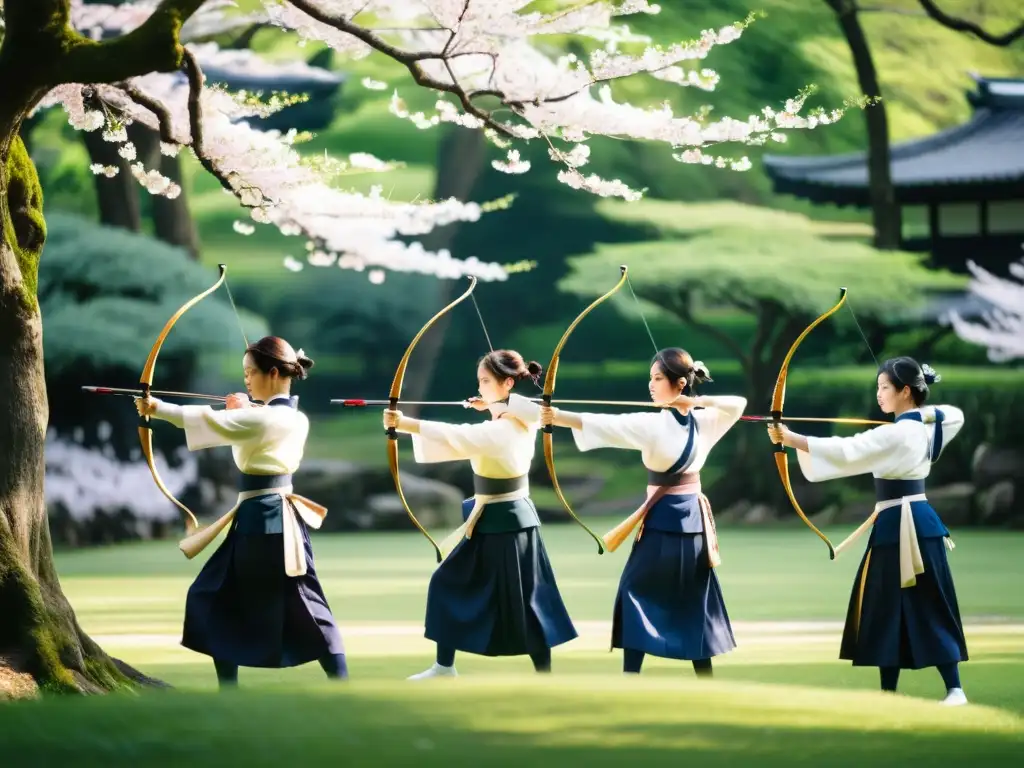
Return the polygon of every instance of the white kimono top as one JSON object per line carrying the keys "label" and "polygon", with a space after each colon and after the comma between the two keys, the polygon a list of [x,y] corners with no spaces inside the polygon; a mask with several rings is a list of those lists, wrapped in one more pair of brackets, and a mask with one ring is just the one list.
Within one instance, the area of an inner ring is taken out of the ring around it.
{"label": "white kimono top", "polygon": [[[516,418],[494,418],[481,423],[452,425],[433,421],[420,421],[420,432],[411,434],[415,460],[419,463],[432,463],[468,459],[475,474],[487,478],[507,479],[527,476],[535,453],[536,437],[539,426],[540,406],[512,392],[505,411]],[[492,515],[484,525],[487,531],[512,530],[539,525],[536,509],[529,500],[528,480],[516,490],[497,494],[477,493],[463,504],[464,523],[438,546],[445,558],[463,538],[471,538],[487,505],[496,504],[506,508],[500,519]],[[500,505],[512,501],[512,505]]]}
{"label": "white kimono top", "polygon": [[[308,417],[296,408],[270,404],[279,400],[289,401],[288,396],[281,395],[270,399],[266,405],[246,408],[215,410],[208,406],[188,405],[182,406],[158,400],[153,417],[164,420],[184,429],[188,449],[193,451],[209,448],[230,446],[236,466],[245,475],[290,475],[299,470],[309,430]],[[324,507],[294,493],[292,484],[240,492],[234,507],[213,524],[188,537],[180,543],[180,548],[191,559],[213,541],[217,534],[229,525],[242,502],[255,497],[276,494],[282,496],[282,516],[286,571],[289,576],[299,576],[306,573],[305,551],[296,514],[310,527],[319,528],[327,511]]]}
{"label": "white kimono top", "polygon": [[449,424],[433,421],[421,421],[419,434],[411,434],[415,461],[419,463],[433,463],[468,459],[475,474],[491,478],[514,478],[528,474],[535,454],[536,436],[540,425],[538,404],[514,393],[509,396],[507,411],[517,419],[499,418],[472,424]]}
{"label": "white kimono top", "polygon": [[[889,489],[900,485],[889,481],[923,481],[943,448],[957,435],[964,423],[964,413],[952,405],[922,406],[904,413],[893,423],[875,427],[850,437],[807,437],[808,451],[796,451],[800,468],[807,481],[817,482],[869,473],[875,478],[879,495],[874,511],[865,523],[836,548],[837,553],[848,546],[869,528],[873,528],[870,545],[900,544],[903,586],[914,586],[914,574],[923,572],[917,538],[948,536],[948,531],[922,492],[891,496]],[[941,443],[936,445],[936,412],[942,412]]]}
{"label": "white kimono top", "polygon": [[[644,467],[658,473],[681,469],[690,475],[699,474],[713,447],[738,420],[746,406],[746,399],[739,396],[718,396],[714,406],[694,409],[686,417],[674,409],[616,415],[581,413],[582,428],[572,430],[577,447],[581,452],[601,448],[614,448],[640,451]],[[645,515],[644,528],[679,533],[709,533],[710,515],[709,507],[702,510],[701,499],[707,500],[700,491],[698,483],[692,484],[694,492],[683,495],[668,494],[657,500]],[[654,491],[648,485],[648,499]],[[695,431],[691,445],[691,429]]]}

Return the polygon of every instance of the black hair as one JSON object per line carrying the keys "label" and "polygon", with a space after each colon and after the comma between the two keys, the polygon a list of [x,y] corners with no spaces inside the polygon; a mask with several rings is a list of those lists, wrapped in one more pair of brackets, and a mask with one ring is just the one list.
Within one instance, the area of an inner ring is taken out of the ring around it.
{"label": "black hair", "polygon": [[713,381],[707,368],[702,362],[693,360],[692,355],[680,348],[667,348],[657,352],[652,360],[652,364],[657,364],[659,369],[674,386],[680,381],[684,382],[682,393],[689,395],[694,391],[695,385]]}
{"label": "black hair", "polygon": [[307,357],[301,350],[297,353],[287,341],[278,337],[268,336],[248,346],[246,351],[252,358],[257,368],[265,374],[269,374],[275,368],[282,377],[304,380],[308,375],[308,370],[314,366],[313,360]]}
{"label": "black hair", "polygon": [[500,380],[511,378],[516,382],[529,377],[536,385],[543,370],[541,365],[535,361],[525,362],[521,354],[513,350],[501,349],[503,350],[493,350],[478,361],[478,365],[484,365],[489,372]]}
{"label": "black hair", "polygon": [[920,407],[927,399],[929,395],[929,385],[941,381],[941,376],[928,365],[921,366],[915,359],[905,356],[885,360],[879,367],[878,374],[884,373],[898,391],[908,386],[916,408]]}

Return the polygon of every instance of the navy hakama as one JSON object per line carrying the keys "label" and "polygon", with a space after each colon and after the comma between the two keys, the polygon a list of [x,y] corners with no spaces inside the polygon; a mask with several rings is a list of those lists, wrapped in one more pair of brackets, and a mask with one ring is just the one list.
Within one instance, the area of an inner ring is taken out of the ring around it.
{"label": "navy hakama", "polygon": [[[893,667],[915,669],[967,661],[968,656],[956,592],[947,557],[946,537],[950,534],[927,501],[914,501],[911,505],[924,571],[916,575],[915,586],[901,587],[899,535],[899,508],[885,509],[875,520],[870,541],[855,578],[847,613],[839,657],[858,666]],[[876,480],[878,499],[883,500],[924,492],[924,481]]]}
{"label": "navy hakama", "polygon": [[[471,538],[463,538],[432,575],[428,589],[424,636],[442,647],[487,656],[532,655],[577,638],[577,633],[564,604],[539,529],[540,522],[533,502],[528,497],[515,500],[487,504],[480,515]],[[467,518],[474,505],[473,498],[463,502],[463,517]]]}
{"label": "navy hakama", "polygon": [[226,538],[205,564],[188,591],[182,642],[184,647],[239,666],[273,668],[291,667],[345,652],[343,642],[316,574],[312,548],[306,524],[297,514],[307,566],[305,575],[290,577],[285,572],[282,504],[287,503],[278,493],[244,500],[238,508]]}
{"label": "navy hakama", "polygon": [[[710,561],[709,540],[717,543],[709,508],[706,517],[702,510],[700,493],[667,493],[656,500],[647,511],[621,576],[614,606],[611,646],[661,657],[683,660],[702,660],[731,651],[736,645],[720,585]],[[685,472],[695,459],[699,427],[696,419],[671,411],[676,421],[688,429],[689,435],[682,454],[667,472],[648,471],[649,488],[684,488],[683,484],[698,486],[699,478]],[[705,531],[706,519],[712,531]]]}
{"label": "navy hakama", "polygon": [[704,536],[700,533],[670,533],[645,526],[639,539],[634,545],[623,571],[615,600],[611,647],[635,650],[659,657],[683,660],[700,660],[725,653],[735,648],[736,644],[717,575],[709,565]]}

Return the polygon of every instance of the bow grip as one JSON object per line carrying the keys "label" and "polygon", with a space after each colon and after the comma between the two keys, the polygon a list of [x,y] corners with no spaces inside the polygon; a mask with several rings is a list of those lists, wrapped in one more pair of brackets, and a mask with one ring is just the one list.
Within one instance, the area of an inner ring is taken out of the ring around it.
{"label": "bow grip", "polygon": [[[782,411],[770,411],[773,425],[777,426],[782,423]],[[785,454],[785,446],[780,442],[776,442],[774,446],[775,452],[777,454]]]}
{"label": "bow grip", "polygon": [[[149,417],[139,414],[139,421],[138,425],[140,429],[152,430],[151,422]],[[142,383],[141,386],[142,399],[147,399],[150,395],[151,386],[147,383]]]}
{"label": "bow grip", "polygon": [[[545,407],[550,408],[552,395],[550,394],[542,394],[542,401]],[[553,434],[553,424],[545,424],[542,428],[545,433],[549,434]]]}
{"label": "bow grip", "polygon": [[[390,427],[386,428],[387,438],[393,440],[397,440],[397,431],[396,427]],[[389,397],[389,410],[397,410],[399,397]]]}

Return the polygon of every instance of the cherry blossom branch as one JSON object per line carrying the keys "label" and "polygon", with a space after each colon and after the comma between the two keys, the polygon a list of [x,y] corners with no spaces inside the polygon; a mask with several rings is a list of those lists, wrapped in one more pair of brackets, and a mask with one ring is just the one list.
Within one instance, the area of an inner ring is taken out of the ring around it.
{"label": "cherry blossom branch", "polygon": [[250,185],[236,185],[236,175],[223,173],[204,151],[204,141],[202,107],[201,102],[204,79],[204,75],[194,55],[188,50],[183,48],[182,68],[188,80],[189,90],[187,104],[191,141],[190,145],[195,156],[203,168],[219,181],[222,187],[234,195],[243,206],[251,208],[262,207],[264,203],[271,202],[260,189]]}
{"label": "cherry blossom branch", "polygon": [[1020,38],[1024,38],[1024,20],[1015,28],[1002,35],[996,35],[989,33],[978,24],[946,14],[933,0],[917,0],[927,16],[941,25],[951,30],[970,34],[990,45],[998,47],[1007,47]]}
{"label": "cherry blossom branch", "polygon": [[353,23],[339,14],[330,14],[307,0],[287,0],[290,4],[315,20],[337,30],[349,34],[375,50],[407,66],[411,63],[438,58],[438,53],[434,51],[421,51],[407,52],[388,43],[374,33],[374,31]]}
{"label": "cherry blossom branch", "polygon": [[[509,138],[516,138],[515,134],[499,123],[487,112],[473,105],[469,94],[459,84],[448,59],[460,56],[485,55],[481,53],[462,53],[448,56],[447,51],[457,35],[457,29],[444,29],[451,34],[442,51],[405,51],[386,42],[373,31],[362,27],[339,15],[330,14],[305,0],[289,0],[290,4],[315,20],[337,30],[350,34],[378,52],[387,56],[406,67],[415,82],[420,86],[452,94],[457,98],[466,112],[496,132]],[[429,76],[418,64],[428,60],[442,60],[452,80],[450,84]],[[459,21],[464,17],[469,8],[471,0],[465,0]]]}
{"label": "cherry blossom branch", "polygon": [[167,144],[174,145],[178,143],[173,133],[171,116],[169,111],[157,100],[150,97],[141,90],[129,82],[115,83],[115,86],[124,92],[126,96],[139,105],[150,111],[156,118],[158,123],[160,139]]}

